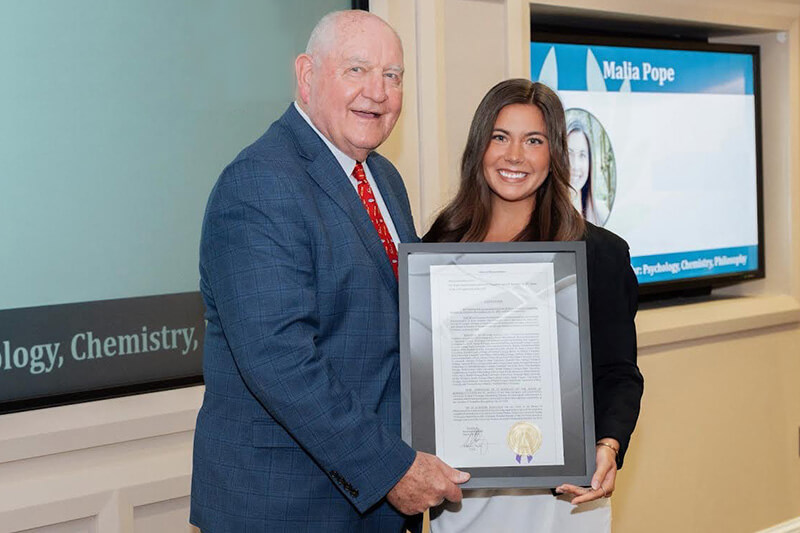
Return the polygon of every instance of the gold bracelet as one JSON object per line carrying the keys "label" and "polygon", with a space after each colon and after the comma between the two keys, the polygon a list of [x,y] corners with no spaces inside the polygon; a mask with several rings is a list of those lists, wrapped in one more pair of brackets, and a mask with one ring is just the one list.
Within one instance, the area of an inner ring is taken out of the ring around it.
{"label": "gold bracelet", "polygon": [[619,450],[612,445],[608,443],[600,441],[596,442],[596,446],[605,446],[611,449],[615,452],[615,457],[618,457],[619,453]]}

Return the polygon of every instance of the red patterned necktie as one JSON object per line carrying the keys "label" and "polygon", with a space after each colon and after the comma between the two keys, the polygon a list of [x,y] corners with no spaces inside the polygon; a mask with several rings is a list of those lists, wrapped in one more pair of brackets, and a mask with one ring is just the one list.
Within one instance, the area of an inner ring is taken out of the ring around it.
{"label": "red patterned necktie", "polygon": [[396,247],[386,225],[376,201],[371,187],[367,179],[365,172],[361,163],[357,162],[352,174],[357,180],[357,188],[359,196],[380,238],[390,262],[396,278],[398,274],[398,256]]}

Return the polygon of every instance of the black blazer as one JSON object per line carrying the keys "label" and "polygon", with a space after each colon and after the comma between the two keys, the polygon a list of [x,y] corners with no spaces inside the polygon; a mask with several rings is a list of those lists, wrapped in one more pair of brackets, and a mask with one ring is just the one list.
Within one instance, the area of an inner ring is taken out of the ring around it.
{"label": "black blazer", "polygon": [[643,378],[637,365],[637,344],[634,320],[638,307],[638,282],[631,268],[627,242],[611,232],[588,223],[585,236],[587,257],[590,320],[596,439],[610,437],[619,441],[620,449],[617,463],[620,468],[640,411],[640,402],[643,391]]}
{"label": "black blazer", "polygon": [[[616,439],[621,444],[616,464],[620,468],[639,414],[641,397],[643,392],[643,379],[637,365],[637,345],[634,318],[638,308],[638,283],[631,267],[627,243],[615,234],[587,222],[584,239],[586,243],[593,380],[596,436],[597,440],[608,437]],[[435,242],[430,232],[422,238],[424,242]]]}

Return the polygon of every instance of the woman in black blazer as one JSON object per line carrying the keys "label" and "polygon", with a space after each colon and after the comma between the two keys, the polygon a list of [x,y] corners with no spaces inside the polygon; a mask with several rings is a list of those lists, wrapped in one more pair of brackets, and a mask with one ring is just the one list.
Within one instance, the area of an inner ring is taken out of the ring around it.
{"label": "woman in black blazer", "polygon": [[569,162],[564,110],[556,94],[545,85],[518,78],[499,83],[486,94],[475,113],[462,159],[460,188],[454,200],[441,212],[423,239],[427,242],[452,242],[559,241],[586,240],[596,435],[596,468],[590,489],[564,484],[555,491],[570,495],[572,504],[586,503],[577,514],[565,499],[556,500],[545,491],[468,491],[461,505],[447,504],[431,513],[433,533],[456,531],[610,531],[610,507],[605,499],[613,493],[617,469],[621,467],[639,412],[643,380],[636,363],[636,338],[634,320],[637,308],[637,282],[630,266],[627,242],[612,233],[586,222],[571,204]]}

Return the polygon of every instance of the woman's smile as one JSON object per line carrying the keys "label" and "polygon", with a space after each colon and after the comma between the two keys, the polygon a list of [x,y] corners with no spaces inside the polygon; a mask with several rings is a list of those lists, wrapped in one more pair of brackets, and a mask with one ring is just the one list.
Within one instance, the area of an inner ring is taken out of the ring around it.
{"label": "woman's smile", "polygon": [[543,114],[537,106],[530,104],[511,104],[501,109],[495,122],[490,141],[483,158],[483,173],[489,187],[493,194],[492,201],[495,205],[522,202],[533,206],[534,194],[548,176],[550,168],[550,157],[548,137]]}

